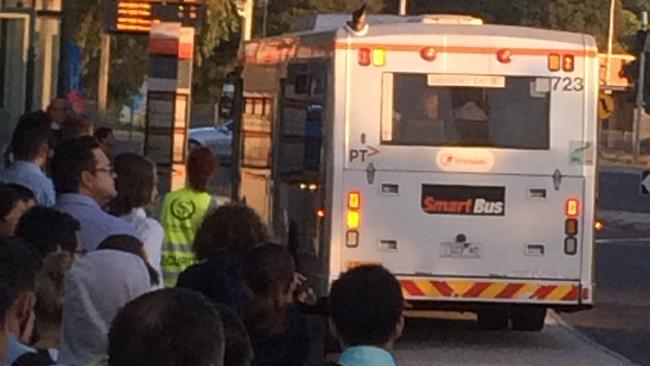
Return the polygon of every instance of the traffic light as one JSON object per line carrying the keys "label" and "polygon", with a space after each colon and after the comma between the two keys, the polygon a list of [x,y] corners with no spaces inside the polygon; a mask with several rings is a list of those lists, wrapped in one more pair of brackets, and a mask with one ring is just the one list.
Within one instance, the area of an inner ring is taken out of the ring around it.
{"label": "traffic light", "polygon": [[650,40],[648,37],[648,31],[646,30],[639,30],[636,34],[634,48],[634,52],[638,54],[638,53],[645,52],[650,52]]}

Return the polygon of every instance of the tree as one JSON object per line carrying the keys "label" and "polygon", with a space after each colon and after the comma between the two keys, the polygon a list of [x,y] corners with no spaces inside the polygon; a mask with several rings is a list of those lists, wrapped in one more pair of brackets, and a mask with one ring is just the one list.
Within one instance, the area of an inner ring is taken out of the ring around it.
{"label": "tree", "polygon": [[[329,13],[351,13],[365,3],[368,5],[369,12],[374,12],[378,13],[384,10],[385,5],[383,0],[280,0],[269,0],[268,13],[268,35],[274,35],[281,34],[289,30],[292,21],[301,16]],[[259,21],[255,35],[261,35],[261,24]],[[261,20],[260,16],[257,20]]]}
{"label": "tree", "polygon": [[[97,96],[96,86],[98,79],[100,46],[103,29],[103,2],[99,0],[90,1],[65,1],[63,34],[82,49],[82,66],[85,88],[82,93],[87,99],[95,100]],[[110,118],[115,118],[132,97],[138,94],[147,74],[147,46],[148,38],[144,35],[131,35],[120,34],[112,35],[111,60],[109,94]],[[197,36],[195,80],[201,86],[217,79],[214,75],[219,73],[219,66],[215,67],[210,61],[223,62],[219,56],[215,57],[215,49],[224,48],[229,56],[234,55],[231,39],[238,34],[239,21],[234,4],[228,0],[205,0],[206,8],[206,18],[204,24]],[[213,87],[198,88],[197,98],[201,99],[202,90],[214,91]]]}

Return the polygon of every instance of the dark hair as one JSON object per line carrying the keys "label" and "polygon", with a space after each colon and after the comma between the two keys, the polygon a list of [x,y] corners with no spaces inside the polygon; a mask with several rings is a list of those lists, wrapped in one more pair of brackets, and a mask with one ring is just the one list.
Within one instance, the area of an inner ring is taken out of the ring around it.
{"label": "dark hair", "polygon": [[78,239],[77,232],[80,231],[80,223],[73,217],[67,213],[61,212],[53,208],[40,206],[34,206],[23,215],[18,225],[16,232],[16,236],[22,237],[33,245],[43,257],[52,252],[56,252],[59,248],[74,255],[78,249]]}
{"label": "dark hair", "polygon": [[13,190],[19,195],[21,200],[26,202],[32,200],[36,201],[36,198],[32,190],[22,185],[13,183],[9,183],[11,184],[6,184],[7,187]]}
{"label": "dark hair", "polygon": [[254,357],[254,353],[247,330],[241,319],[240,315],[232,308],[224,303],[212,303],[215,307],[220,315],[224,331],[225,343],[224,366],[233,366],[250,365]]}
{"label": "dark hair", "polygon": [[202,192],[207,191],[208,185],[218,170],[218,161],[214,153],[208,147],[200,147],[191,151],[188,158],[187,167],[187,176],[190,187],[197,191],[201,191]]}
{"label": "dark hair", "polygon": [[371,345],[380,346],[389,342],[394,335],[402,314],[404,301],[400,285],[395,277],[385,268],[378,266],[361,266],[347,272],[333,283],[330,295],[331,315],[338,335],[347,346]]}
{"label": "dark hair", "polygon": [[81,175],[84,171],[94,172],[96,165],[95,157],[93,153],[93,149],[98,149],[99,145],[93,137],[85,136],[74,139],[65,141],[58,146],[51,163],[52,177],[57,193],[61,194],[68,193],[78,193],[80,185]]}
{"label": "dark hair", "polygon": [[0,185],[0,220],[4,219],[6,215],[8,215],[15,206],[17,202],[23,200],[21,195],[14,189],[6,185]]}
{"label": "dark hair", "polygon": [[113,164],[117,177],[115,180],[115,185],[118,195],[111,202],[110,207],[113,214],[118,216],[130,213],[132,209],[142,207],[150,203],[152,198],[152,192],[156,183],[155,170],[155,164],[148,159],[135,153],[126,153],[118,155],[114,160]]}
{"label": "dark hair", "polygon": [[130,302],[118,312],[112,323],[108,338],[109,366],[136,366],[145,365],[168,366],[184,366],[188,365],[203,366],[222,366],[224,351],[224,332],[219,314],[213,305],[199,293],[184,289],[174,288],[147,293]]}
{"label": "dark hair", "polygon": [[48,140],[50,135],[50,124],[48,115],[43,112],[34,112],[22,116],[13,132],[11,143],[11,149],[14,159],[24,161],[32,161],[37,155],[42,146],[48,144]]}
{"label": "dark hair", "polygon": [[72,108],[71,104],[67,99],[65,96],[58,96],[52,100],[48,106],[46,111],[49,113],[53,110],[54,106],[54,104],[58,101],[64,101],[66,111],[67,115],[72,113]]}
{"label": "dark hair", "polygon": [[293,282],[295,267],[293,259],[288,250],[279,244],[265,243],[252,250],[246,255],[243,266],[243,281],[251,291],[252,295],[250,306],[246,312],[246,324],[252,339],[258,341],[263,341],[283,333],[287,306],[287,295]]}
{"label": "dark hair", "polygon": [[7,284],[15,295],[20,292],[27,291],[35,291],[35,276],[41,265],[41,261],[40,257],[36,251],[29,243],[20,238],[5,238],[0,240],[0,282]]}
{"label": "dark hair", "polygon": [[98,127],[94,132],[94,137],[101,143],[102,143],[104,139],[105,139],[112,134],[113,134],[113,130],[111,128],[105,127]]}
{"label": "dark hair", "polygon": [[269,235],[266,227],[259,216],[254,210],[247,206],[239,204],[228,204],[218,208],[206,216],[200,226],[195,237],[193,248],[195,255],[198,260],[204,260],[218,256],[227,250],[231,250],[245,254],[247,252],[256,245],[269,239]]}
{"label": "dark hair", "polygon": [[61,127],[61,133],[63,141],[74,139],[85,136],[92,137],[92,125],[87,119],[80,117],[72,117],[65,122]]}
{"label": "dark hair", "polygon": [[14,296],[12,291],[9,285],[4,283],[5,282],[0,282],[0,329],[4,329],[5,323],[6,315],[13,302]]}
{"label": "dark hair", "polygon": [[160,282],[159,274],[148,261],[144,244],[138,239],[132,236],[120,234],[118,235],[112,235],[103,240],[99,245],[97,249],[100,250],[105,250],[107,249],[120,251],[136,255],[142,259],[146,267],[150,277],[150,283],[154,286],[158,285]]}

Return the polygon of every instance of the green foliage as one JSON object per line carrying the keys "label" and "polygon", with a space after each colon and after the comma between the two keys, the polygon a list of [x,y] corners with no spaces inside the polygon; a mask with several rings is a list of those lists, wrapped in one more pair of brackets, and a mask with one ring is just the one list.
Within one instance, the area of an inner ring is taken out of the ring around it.
{"label": "green foliage", "polygon": [[[362,4],[366,3],[370,12],[381,12],[384,8],[384,0],[282,0],[269,0],[268,9],[268,35],[275,35],[284,33],[288,30],[293,20],[301,16],[329,13],[351,13],[355,10],[361,7]],[[258,8],[258,14],[255,32],[257,36],[261,35],[262,8]]]}
{"label": "green foliage", "polygon": [[[519,25],[588,33],[595,36],[601,50],[606,50],[609,19],[609,0],[420,0],[409,0],[409,14],[436,13],[459,13],[479,16],[489,23]],[[228,72],[234,70],[239,42],[240,19],[236,9],[236,0],[206,0],[206,17],[204,25],[197,35],[196,61],[194,75],[194,101],[212,103],[218,98],[220,86]],[[99,50],[103,8],[100,0],[66,1],[64,34],[70,35],[83,50],[83,65],[86,98],[95,99],[99,58]],[[110,103],[119,106],[138,92],[147,72],[146,36],[113,35],[110,95]],[[350,13],[364,3],[368,3],[371,12],[396,11],[398,0],[268,0],[268,35],[276,35],[287,31],[291,23],[296,17],[321,13]],[[637,14],[643,10],[650,10],[650,0],[618,0],[616,11],[616,37],[614,43],[614,51],[629,50],[640,22]],[[256,0],[254,36],[261,36],[262,30],[263,0]]]}

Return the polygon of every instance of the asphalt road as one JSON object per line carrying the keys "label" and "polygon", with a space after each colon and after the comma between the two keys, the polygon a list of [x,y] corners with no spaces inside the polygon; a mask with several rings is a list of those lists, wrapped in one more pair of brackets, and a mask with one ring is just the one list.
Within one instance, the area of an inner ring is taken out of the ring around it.
{"label": "asphalt road", "polygon": [[599,343],[641,365],[650,365],[650,242],[616,242],[614,243],[597,243],[596,248],[596,255],[597,261],[596,270],[595,307],[590,311],[572,314],[562,314],[563,319]]}
{"label": "asphalt road", "polygon": [[405,336],[397,344],[395,353],[398,366],[425,366],[433,365],[458,366],[463,365],[500,366],[504,365],[513,366],[545,366],[549,365],[608,366],[631,365],[629,361],[613,353],[597,344],[570,327],[565,326],[557,320],[557,315],[552,314],[547,319],[547,325],[543,331],[530,333],[526,332],[504,331],[495,332],[479,331],[472,315],[457,315],[450,320],[451,314],[445,314],[438,319],[420,319],[407,321]]}

